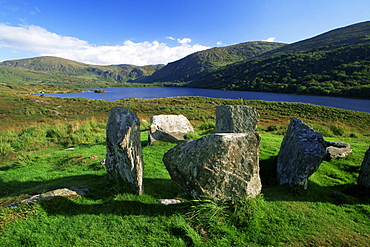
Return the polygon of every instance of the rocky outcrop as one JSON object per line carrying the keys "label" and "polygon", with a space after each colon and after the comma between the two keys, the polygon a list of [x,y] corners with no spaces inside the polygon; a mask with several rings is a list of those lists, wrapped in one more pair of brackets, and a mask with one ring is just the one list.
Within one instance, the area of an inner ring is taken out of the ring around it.
{"label": "rocky outcrop", "polygon": [[172,140],[184,140],[184,134],[194,134],[194,130],[190,122],[185,116],[181,115],[157,115],[150,118],[151,123],[148,140],[148,144],[151,145],[154,141],[166,138]]}
{"label": "rocky outcrop", "polygon": [[342,142],[326,142],[327,147],[326,149],[327,153],[326,160],[344,158],[350,155],[353,151],[350,147],[350,144]]}
{"label": "rocky outcrop", "polygon": [[66,188],[58,189],[50,191],[40,194],[34,195],[29,198],[23,200],[19,202],[11,204],[12,205],[5,206],[5,208],[10,207],[17,207],[21,204],[29,204],[38,201],[48,200],[52,200],[56,198],[62,198],[60,197],[69,198],[73,198],[78,197],[87,193],[88,193],[88,189],[87,188],[83,188],[81,189],[76,187],[72,187],[70,188]]}
{"label": "rocky outcrop", "polygon": [[286,134],[281,145],[277,160],[277,173],[280,184],[288,184],[293,187],[298,186],[308,189],[307,188],[308,177],[316,171],[326,155],[326,144],[321,133],[316,132],[310,127],[305,124],[300,120],[296,118],[292,118]]}
{"label": "rocky outcrop", "polygon": [[254,132],[252,133],[223,133],[206,136],[200,139],[183,142],[167,152],[164,156],[163,160],[170,175],[175,184],[179,186],[183,191],[196,198],[201,197],[219,200],[234,198],[235,199],[251,198],[257,196],[261,191],[261,183],[259,175],[259,151],[260,137],[258,133]]}
{"label": "rocky outcrop", "polygon": [[224,105],[216,107],[216,122],[215,133],[242,133],[255,132],[257,124],[259,120],[259,114],[256,108],[247,106],[237,105]]}
{"label": "rocky outcrop", "polygon": [[140,138],[140,123],[139,119],[134,112],[122,107],[115,107],[110,110],[109,117],[106,128],[106,138],[107,152],[105,162],[105,167],[110,178],[119,184],[129,184],[132,192],[139,195],[143,193],[143,186],[142,182],[143,172],[143,163],[142,150]]}
{"label": "rocky outcrop", "polygon": [[368,188],[370,188],[370,146],[369,149],[366,151],[364,159],[362,163],[361,168],[359,174],[358,181],[358,185]]}

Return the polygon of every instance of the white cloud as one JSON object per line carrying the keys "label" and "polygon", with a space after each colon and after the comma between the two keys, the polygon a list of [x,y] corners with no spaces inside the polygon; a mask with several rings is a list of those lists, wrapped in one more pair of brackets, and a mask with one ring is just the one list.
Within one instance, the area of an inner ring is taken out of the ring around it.
{"label": "white cloud", "polygon": [[274,42],[276,38],[277,37],[270,37],[265,40],[262,41],[269,42]]}
{"label": "white cloud", "polygon": [[191,43],[192,40],[189,38],[185,38],[181,39],[178,39],[178,43],[185,45],[186,44]]}
{"label": "white cloud", "polygon": [[165,38],[172,40],[174,40],[176,39],[171,36],[169,36]]}
{"label": "white cloud", "polygon": [[223,42],[221,41],[219,41],[215,43],[219,46],[223,45]]}
{"label": "white cloud", "polygon": [[15,27],[6,25],[0,23],[0,48],[4,47],[18,50],[31,52],[40,56],[56,56],[86,63],[103,65],[118,64],[132,64],[136,65],[163,64],[177,60],[186,56],[192,53],[210,48],[199,44],[190,45],[191,39],[185,38],[176,40],[182,45],[170,47],[165,43],[161,43],[157,41],[146,41],[136,43],[127,39],[122,45],[108,46],[95,46],[85,41],[74,37],[64,36],[50,32],[43,28],[38,26],[25,26]]}

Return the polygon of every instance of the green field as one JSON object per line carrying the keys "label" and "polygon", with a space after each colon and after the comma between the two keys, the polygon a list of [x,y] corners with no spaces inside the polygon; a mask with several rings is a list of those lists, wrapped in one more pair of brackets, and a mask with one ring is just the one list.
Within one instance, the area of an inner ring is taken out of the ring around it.
{"label": "green field", "polygon": [[[0,208],[0,246],[228,246],[368,246],[370,242],[370,206],[369,191],[357,187],[357,177],[361,163],[370,143],[370,114],[304,104],[215,99],[195,97],[182,97],[148,100],[132,99],[110,102],[81,99],[65,99],[27,96],[1,93],[0,98],[0,162],[0,205],[5,206],[37,194],[60,188],[76,187],[89,189],[89,193],[77,198],[60,198],[12,208]],[[195,200],[186,196],[173,184],[162,160],[163,154],[178,143],[165,140],[155,142],[152,146],[146,146],[149,117],[158,114],[183,114],[192,122],[197,134],[194,138],[213,133],[215,118],[215,106],[224,104],[251,105],[259,110],[261,118],[258,128],[262,138],[260,156],[261,177],[263,186],[262,193],[258,198],[248,200],[216,202],[208,200]],[[342,141],[350,144],[354,151],[348,158],[323,162],[317,172],[310,177],[307,191],[293,190],[286,186],[278,186],[276,179],[276,158],[286,129],[291,117],[298,117],[322,133],[326,141]],[[99,162],[105,158],[105,124],[109,110],[115,106],[123,106],[137,113],[142,122],[141,133],[145,166],[144,177],[144,195],[138,196],[121,189],[109,180],[105,168]],[[156,200],[167,198],[177,198],[183,200],[182,204],[169,206],[157,205]]]}

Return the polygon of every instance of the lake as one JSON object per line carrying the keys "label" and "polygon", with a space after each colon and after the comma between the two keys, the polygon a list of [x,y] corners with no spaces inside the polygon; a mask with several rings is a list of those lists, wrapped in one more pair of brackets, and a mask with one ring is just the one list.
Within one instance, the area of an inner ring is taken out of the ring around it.
{"label": "lake", "polygon": [[[76,98],[78,97],[97,100],[115,101],[127,98],[140,98],[147,99],[182,96],[198,96],[214,98],[237,99],[241,98],[247,100],[259,100],[281,102],[294,102],[307,103],[350,110],[361,111],[370,113],[370,100],[341,98],[318,96],[297,95],[291,94],[272,93],[262,92],[236,91],[230,91],[207,89],[190,88],[180,87],[125,87],[123,88],[103,88],[107,91],[103,93],[86,92],[78,93],[50,94],[44,94],[45,96],[49,96],[67,98]],[[95,90],[93,89],[83,89],[86,90]]]}

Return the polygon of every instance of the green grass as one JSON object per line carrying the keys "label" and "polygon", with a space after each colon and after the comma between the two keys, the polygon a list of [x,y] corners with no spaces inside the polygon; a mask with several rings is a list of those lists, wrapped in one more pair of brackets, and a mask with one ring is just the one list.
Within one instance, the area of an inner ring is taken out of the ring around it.
{"label": "green grass", "polygon": [[[16,127],[0,133],[0,205],[5,206],[37,194],[59,188],[72,187],[89,188],[89,193],[77,198],[62,198],[50,201],[43,201],[14,208],[0,208],[0,246],[226,246],[368,246],[370,237],[370,207],[369,192],[358,188],[356,184],[359,169],[365,152],[369,148],[368,129],[356,116],[367,120],[368,115],[349,111],[341,112],[331,124],[324,124],[324,118],[316,118],[303,111],[300,116],[306,115],[308,121],[326,133],[325,141],[343,141],[351,144],[354,151],[348,158],[323,162],[318,171],[310,177],[307,191],[293,190],[286,186],[279,186],[276,180],[276,159],[287,125],[286,121],[291,115],[277,104],[266,104],[262,102],[250,102],[261,110],[264,119],[258,128],[262,137],[260,151],[260,173],[263,186],[262,194],[255,199],[218,202],[193,200],[182,193],[173,183],[162,161],[163,154],[178,143],[165,140],[157,141],[151,146],[147,146],[148,115],[162,111],[194,117],[193,122],[197,134],[188,138],[196,138],[214,132],[214,104],[232,103],[237,104],[241,101],[226,101],[192,97],[149,100],[127,100],[114,103],[81,100],[43,99],[50,104],[41,104],[46,110],[61,105],[70,110],[63,112],[71,121],[64,121],[56,116],[48,116],[46,111],[37,110],[35,98],[9,96],[12,100],[13,114],[19,113],[25,106],[36,113],[29,115],[30,121],[37,118],[46,118],[50,120],[24,128]],[[134,195],[120,188],[109,180],[104,167],[99,162],[105,158],[105,125],[99,116],[106,116],[108,108],[115,104],[135,108],[142,119],[141,137],[145,167],[144,174],[144,194],[140,196]],[[185,203],[169,206],[157,205],[156,200],[166,198],[181,198]],[[10,115],[8,107],[2,108],[2,114],[9,114],[8,118],[2,118],[7,124],[21,116]],[[307,110],[319,113],[330,112],[325,108],[307,106]],[[294,104],[290,107],[293,113],[302,111],[301,106]],[[80,107],[82,113],[72,121],[72,115]],[[333,131],[332,125],[337,125],[337,131]]]}

